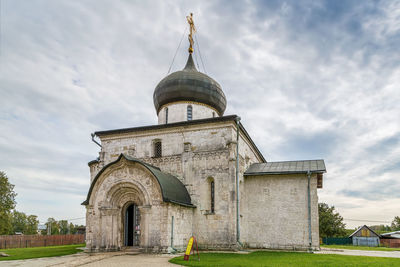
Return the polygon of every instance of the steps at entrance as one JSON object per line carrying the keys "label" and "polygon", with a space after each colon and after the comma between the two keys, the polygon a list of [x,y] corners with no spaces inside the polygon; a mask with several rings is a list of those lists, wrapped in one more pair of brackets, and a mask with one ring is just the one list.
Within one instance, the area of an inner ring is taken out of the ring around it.
{"label": "steps at entrance", "polygon": [[131,247],[124,247],[123,246],[122,251],[126,253],[124,254],[132,255],[136,255],[141,253],[142,251],[143,250],[139,247],[135,247],[129,246]]}

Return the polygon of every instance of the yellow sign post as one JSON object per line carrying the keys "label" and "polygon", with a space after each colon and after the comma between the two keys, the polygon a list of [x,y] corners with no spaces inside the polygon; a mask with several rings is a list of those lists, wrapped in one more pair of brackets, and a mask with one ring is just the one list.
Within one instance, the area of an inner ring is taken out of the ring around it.
{"label": "yellow sign post", "polygon": [[195,239],[193,235],[189,240],[186,251],[184,256],[184,260],[187,261],[188,261],[191,253],[193,249],[193,245],[194,243],[196,244],[196,248],[198,257],[198,260],[200,260],[198,249],[198,247],[196,239]]}

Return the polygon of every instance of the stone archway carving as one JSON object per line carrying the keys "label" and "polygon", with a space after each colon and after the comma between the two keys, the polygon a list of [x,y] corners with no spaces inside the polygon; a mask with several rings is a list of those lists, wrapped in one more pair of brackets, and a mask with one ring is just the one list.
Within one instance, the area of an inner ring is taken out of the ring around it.
{"label": "stone archway carving", "polygon": [[[144,207],[151,208],[151,201],[148,190],[141,184],[134,181],[128,182],[121,182],[113,185],[107,193],[106,198],[109,205],[118,211],[116,218],[116,225],[113,226],[117,228],[117,236],[118,240],[117,243],[122,247],[125,243],[125,236],[124,232],[126,231],[125,224],[125,214],[128,207],[132,204],[134,204],[139,207],[139,210],[142,211]],[[147,225],[146,225],[148,213],[144,212],[143,215],[141,211],[140,222],[140,246],[147,246]]]}
{"label": "stone archway carving", "polygon": [[140,213],[140,229],[141,233],[140,240],[140,246],[147,248],[153,246],[160,246],[161,242],[165,242],[165,240],[157,240],[161,230],[164,231],[161,221],[165,219],[166,207],[165,202],[169,202],[177,204],[181,204],[189,207],[193,207],[190,201],[190,197],[184,185],[175,177],[169,174],[164,173],[158,168],[122,154],[117,160],[106,165],[96,176],[93,180],[86,199],[83,203],[87,208],[87,247],[93,251],[112,251],[120,249],[124,243],[124,227],[123,220],[126,208],[131,202],[136,204]]}

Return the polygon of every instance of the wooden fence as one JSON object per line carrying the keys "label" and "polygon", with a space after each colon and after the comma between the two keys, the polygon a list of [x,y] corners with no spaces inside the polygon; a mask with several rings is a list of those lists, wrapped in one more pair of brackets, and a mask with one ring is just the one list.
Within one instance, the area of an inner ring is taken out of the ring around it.
{"label": "wooden fence", "polygon": [[380,239],[381,246],[383,246],[393,248],[400,248],[400,239]]}
{"label": "wooden fence", "polygon": [[85,242],[85,234],[73,234],[75,235],[69,234],[71,235],[8,235],[0,236],[0,249],[17,248],[33,247],[48,246],[54,246],[76,244],[80,244]]}

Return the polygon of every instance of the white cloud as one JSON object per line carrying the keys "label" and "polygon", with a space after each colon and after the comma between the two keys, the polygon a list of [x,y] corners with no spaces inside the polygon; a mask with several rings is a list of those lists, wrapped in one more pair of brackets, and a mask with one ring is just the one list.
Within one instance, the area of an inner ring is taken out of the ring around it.
{"label": "white cloud", "polygon": [[[99,130],[156,124],[156,116],[152,100],[153,88],[166,74],[185,27],[185,16],[190,12],[194,13],[202,56],[208,73],[221,84],[228,99],[227,114],[240,114],[243,123],[268,160],[282,160],[324,158],[329,169],[324,188],[320,193],[320,200],[336,206],[346,217],[376,220],[389,220],[399,213],[399,193],[400,151],[396,137],[400,134],[399,119],[400,81],[399,53],[396,45],[400,39],[397,2],[375,4],[371,2],[354,5],[350,3],[302,3],[208,2],[171,2],[84,1],[32,1],[23,3],[2,0],[2,22],[0,90],[0,168],[8,173],[18,192],[18,209],[38,215],[44,221],[48,216],[83,217],[85,209],[78,205],[85,197],[89,182],[87,162],[97,157],[97,147],[90,140],[90,133]],[[187,45],[185,37],[171,70],[183,68],[187,55]],[[365,212],[384,204],[386,208],[373,213]],[[64,209],[64,214],[56,210],[57,204]],[[389,184],[391,191],[379,186]],[[60,190],[52,190],[57,183]]]}

